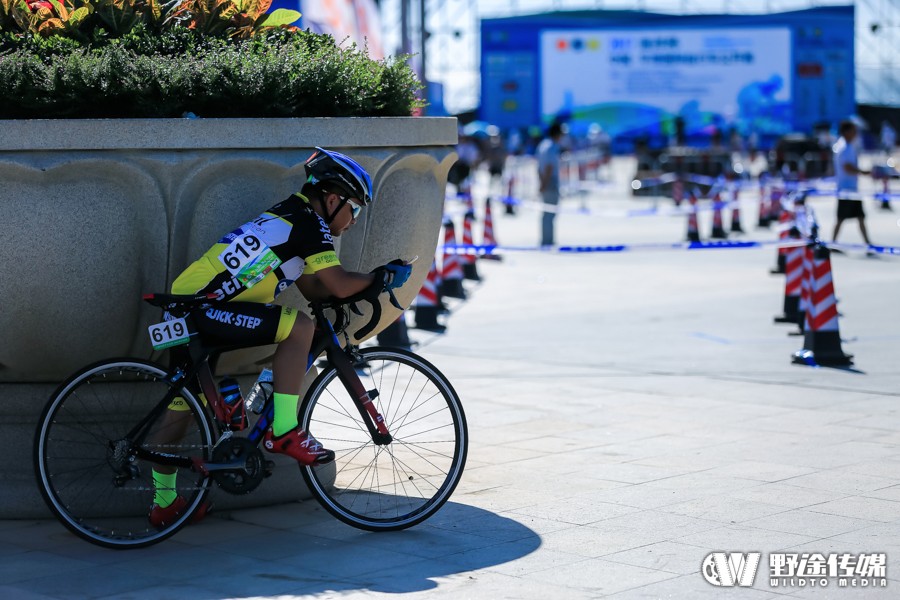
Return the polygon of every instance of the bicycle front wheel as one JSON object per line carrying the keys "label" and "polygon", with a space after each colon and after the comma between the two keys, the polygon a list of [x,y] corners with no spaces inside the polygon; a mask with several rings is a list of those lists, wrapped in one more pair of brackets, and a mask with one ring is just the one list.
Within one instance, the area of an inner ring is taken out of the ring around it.
{"label": "bicycle front wheel", "polygon": [[326,510],[347,524],[370,531],[400,530],[422,522],[436,512],[449,498],[461,478],[466,460],[468,440],[466,420],[460,400],[450,383],[433,365],[415,354],[403,350],[375,347],[361,350],[362,360],[356,369],[362,383],[369,392],[393,439],[390,444],[380,446],[375,444],[354,402],[339,379],[334,368],[328,368],[317,377],[301,404],[299,419],[301,426],[336,454],[335,461],[329,465],[301,467],[301,472],[311,491]]}
{"label": "bicycle front wheel", "polygon": [[150,524],[148,517],[154,497],[153,469],[174,470],[139,459],[137,450],[207,458],[212,444],[213,430],[203,408],[187,389],[178,392],[183,401],[164,409],[132,438],[128,434],[161,403],[172,386],[164,369],[153,363],[132,358],[96,363],[73,375],[56,390],[43,411],[36,431],[34,461],[40,490],[49,508],[66,527],[83,539],[102,546],[121,549],[143,547],[160,541],[174,534],[186,522],[208,492],[209,478],[185,468],[176,468],[175,493],[187,501],[184,512],[160,529]]}

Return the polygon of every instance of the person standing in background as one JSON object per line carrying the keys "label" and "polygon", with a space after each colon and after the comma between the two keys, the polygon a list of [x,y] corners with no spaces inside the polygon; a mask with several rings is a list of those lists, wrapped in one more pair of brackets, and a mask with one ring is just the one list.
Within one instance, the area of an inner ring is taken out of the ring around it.
{"label": "person standing in background", "polygon": [[869,172],[858,168],[857,146],[856,142],[858,135],[857,127],[850,119],[840,122],[839,131],[840,137],[833,147],[834,159],[834,169],[838,195],[837,218],[832,239],[836,244],[839,231],[844,221],[848,219],[858,219],[860,231],[864,241],[867,245],[871,245],[865,223],[865,215],[862,202],[858,192],[858,175],[869,175]]}
{"label": "person standing in background", "polygon": [[541,241],[541,246],[551,246],[555,244],[554,225],[560,194],[560,164],[561,148],[560,143],[563,133],[561,124],[554,122],[549,128],[547,137],[541,141],[537,148],[539,183],[539,188],[544,205],[542,218]]}
{"label": "person standing in background", "polygon": [[880,139],[883,152],[884,151],[889,159],[896,145],[896,131],[889,121],[885,120],[882,124],[881,128]]}

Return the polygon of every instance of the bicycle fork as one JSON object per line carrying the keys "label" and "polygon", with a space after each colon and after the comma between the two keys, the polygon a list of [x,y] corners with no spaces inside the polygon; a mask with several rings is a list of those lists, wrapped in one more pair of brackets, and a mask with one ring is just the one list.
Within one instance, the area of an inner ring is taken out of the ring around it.
{"label": "bicycle fork", "polygon": [[347,392],[353,399],[363,421],[376,445],[389,445],[393,439],[387,428],[384,418],[378,411],[373,401],[378,395],[378,390],[367,391],[362,384],[347,353],[337,348],[329,347],[326,352],[329,360],[337,371],[338,376]]}

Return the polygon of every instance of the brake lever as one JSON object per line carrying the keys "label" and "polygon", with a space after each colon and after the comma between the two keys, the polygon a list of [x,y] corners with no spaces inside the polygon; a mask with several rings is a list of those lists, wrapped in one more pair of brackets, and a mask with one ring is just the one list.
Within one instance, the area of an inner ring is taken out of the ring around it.
{"label": "brake lever", "polygon": [[387,293],[388,291],[390,301],[392,305],[396,308],[400,310],[404,310],[394,294],[393,290],[388,288]]}
{"label": "brake lever", "polygon": [[369,301],[372,307],[373,312],[369,322],[354,333],[354,337],[357,341],[361,340],[373,330],[380,319],[382,311],[380,302],[376,298]]}

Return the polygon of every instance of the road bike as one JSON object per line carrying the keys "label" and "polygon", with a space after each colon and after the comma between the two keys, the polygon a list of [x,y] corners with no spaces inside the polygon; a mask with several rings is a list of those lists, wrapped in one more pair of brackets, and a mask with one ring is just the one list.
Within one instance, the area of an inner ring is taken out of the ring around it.
{"label": "road bike", "polygon": [[[239,348],[210,345],[188,331],[175,331],[189,337],[189,342],[172,349],[172,365],[168,368],[147,360],[132,358],[104,360],[81,369],[58,387],[43,410],[35,435],[34,464],[40,491],[52,513],[72,532],[91,543],[118,549],[145,547],[168,538],[182,528],[205,501],[213,485],[231,494],[246,494],[256,489],[275,467],[259,447],[275,411],[270,397],[253,424],[232,425],[213,376],[215,361],[221,353]],[[299,425],[337,455],[332,464],[299,467],[312,495],[331,515],[352,526],[371,531],[401,530],[422,522],[441,508],[459,483],[467,458],[468,432],[462,404],[452,385],[438,369],[417,354],[394,347],[360,347],[351,343],[346,329],[357,299],[333,299],[309,304],[317,328],[306,369],[324,354],[323,366],[299,404]],[[151,471],[155,465],[177,470],[176,492],[187,501],[187,509],[173,522],[157,529],[147,521],[154,491]],[[193,312],[221,305],[210,295],[186,296],[149,293],[144,300],[165,311],[189,331]],[[353,336],[359,339],[372,329],[381,311],[377,302],[372,300],[373,318]]]}

